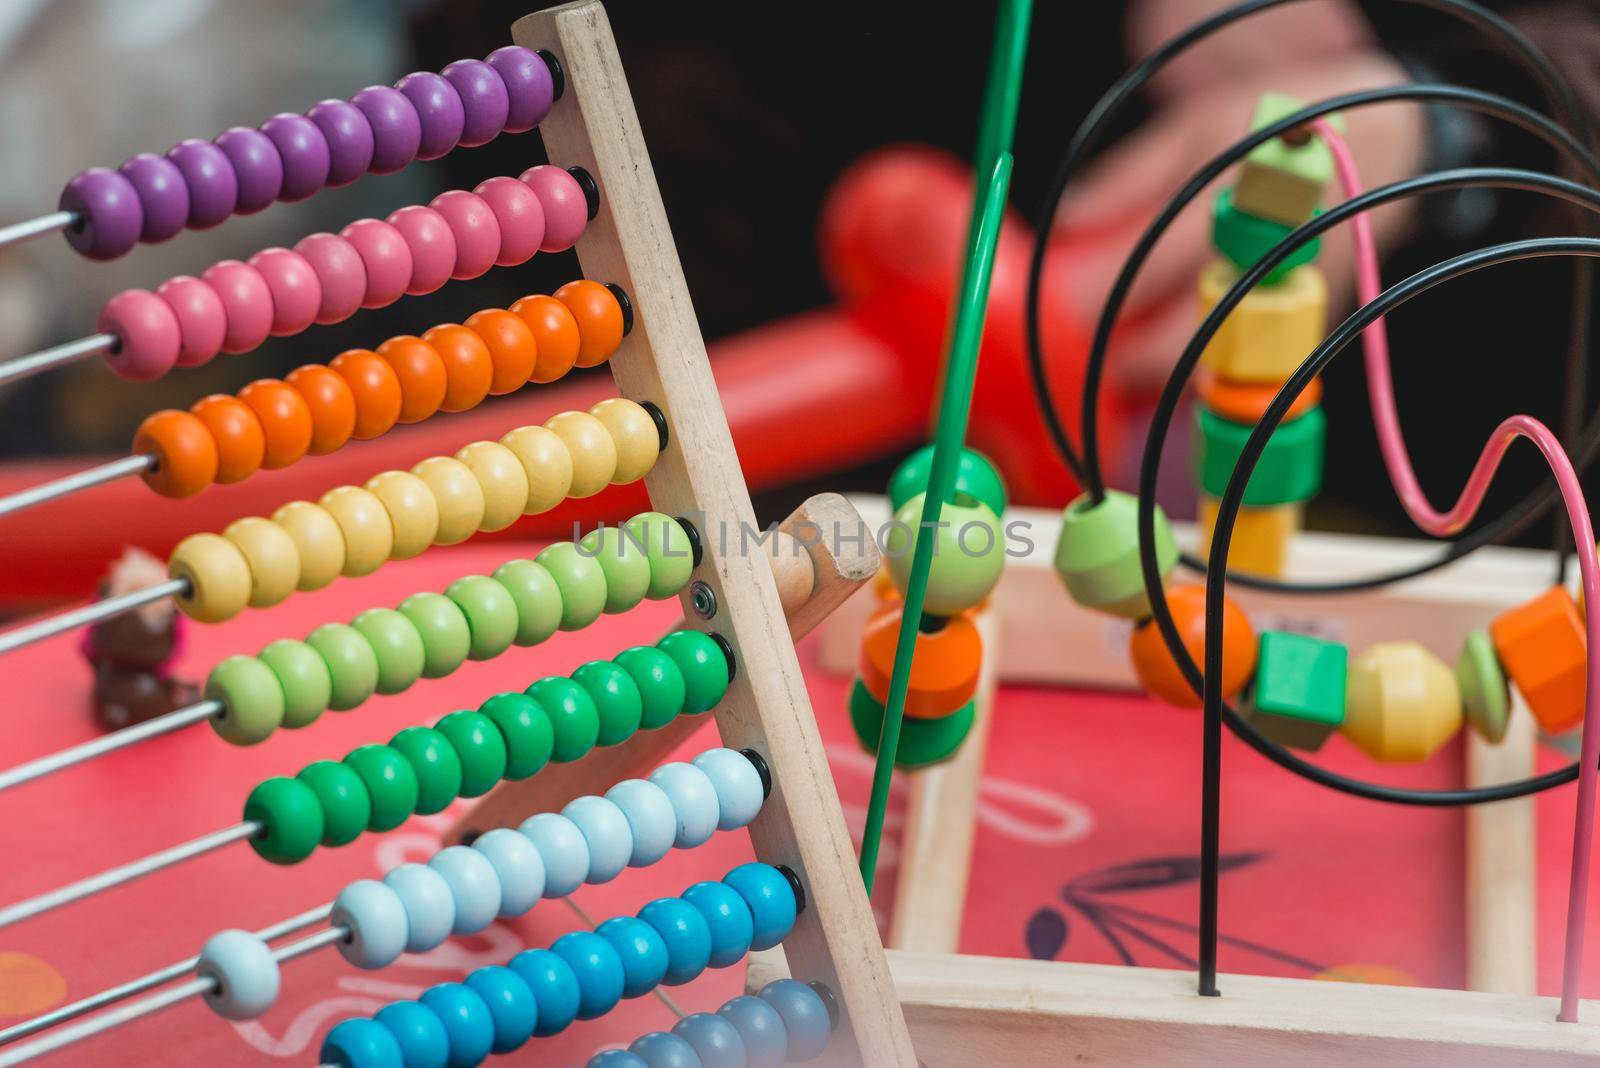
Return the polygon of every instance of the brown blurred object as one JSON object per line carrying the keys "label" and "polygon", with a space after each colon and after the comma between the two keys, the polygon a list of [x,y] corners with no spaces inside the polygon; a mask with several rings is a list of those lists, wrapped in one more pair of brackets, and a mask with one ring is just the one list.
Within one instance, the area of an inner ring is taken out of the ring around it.
{"label": "brown blurred object", "polygon": [[[183,622],[171,600],[162,600],[90,626],[84,639],[84,652],[93,670],[92,711],[98,723],[106,730],[115,730],[159,716],[195,701],[199,688],[192,682],[168,676],[168,668],[181,647]],[[100,591],[101,597],[119,596],[165,580],[165,567],[152,555],[131,547],[116,561]]]}

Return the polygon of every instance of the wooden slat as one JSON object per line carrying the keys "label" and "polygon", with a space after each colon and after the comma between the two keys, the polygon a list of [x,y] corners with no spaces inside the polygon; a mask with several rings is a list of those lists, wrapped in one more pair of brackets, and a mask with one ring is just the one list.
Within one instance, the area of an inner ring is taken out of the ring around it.
{"label": "wooden slat", "polygon": [[[1536,797],[1520,798],[1466,809],[1466,860],[1467,984],[1473,990],[1507,994],[1533,994],[1537,984],[1537,860]],[[1466,747],[1467,781],[1470,786],[1484,786],[1531,777],[1536,771],[1536,731],[1534,718],[1518,697],[1501,744],[1491,746],[1470,729]]]}

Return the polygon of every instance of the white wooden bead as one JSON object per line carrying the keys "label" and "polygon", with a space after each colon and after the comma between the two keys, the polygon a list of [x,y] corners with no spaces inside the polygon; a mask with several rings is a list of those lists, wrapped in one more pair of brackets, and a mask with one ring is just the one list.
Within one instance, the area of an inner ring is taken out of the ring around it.
{"label": "white wooden bead", "polygon": [[483,854],[463,846],[453,846],[439,851],[427,864],[445,878],[453,900],[455,915],[451,933],[460,935],[476,933],[489,925],[499,914],[502,897],[499,879],[494,867]]}
{"label": "white wooden bead", "polygon": [[196,970],[199,976],[215,978],[218,986],[204,995],[206,1001],[215,1012],[228,1020],[248,1020],[263,1014],[275,1002],[280,986],[279,966],[266,943],[252,933],[230,928],[213,935],[202,948]]}
{"label": "white wooden bead", "polygon": [[715,786],[705,772],[689,763],[673,762],[659,768],[648,778],[667,795],[675,814],[676,826],[674,845],[681,849],[697,847],[711,838],[718,828],[720,809]]}
{"label": "white wooden bead", "polygon": [[627,817],[616,804],[602,797],[590,795],[575,798],[561,812],[579,828],[589,849],[590,863],[585,882],[601,885],[616,877],[628,864],[633,852],[633,843]]}
{"label": "white wooden bead", "polygon": [[514,917],[527,912],[543,895],[546,883],[545,865],[537,848],[526,836],[508,828],[498,828],[481,835],[471,847],[483,855],[493,867],[500,882],[501,894],[499,917]]}
{"label": "white wooden bead", "polygon": [[384,877],[383,882],[399,896],[405,908],[408,927],[405,951],[414,953],[425,952],[437,947],[449,937],[455,922],[455,906],[450,886],[439,872],[422,864],[408,863],[394,869]]}
{"label": "white wooden bead", "polygon": [[660,861],[671,849],[676,838],[677,818],[669,796],[658,786],[645,780],[631,779],[617,783],[603,796],[622,810],[627,820],[632,840],[632,848],[628,864],[633,867],[645,867]]}
{"label": "white wooden bead", "polygon": [[409,925],[405,906],[398,893],[383,883],[368,878],[350,883],[335,899],[330,918],[331,926],[344,926],[350,930],[349,938],[337,945],[339,952],[351,964],[364,969],[383,968],[394,962],[406,949]]}
{"label": "white wooden bead", "polygon": [[706,774],[714,786],[719,806],[719,829],[726,831],[747,826],[759,812],[765,798],[760,776],[748,758],[733,750],[725,748],[716,748],[707,751],[694,758],[692,764]]}
{"label": "white wooden bead", "polygon": [[545,871],[544,898],[566,897],[584,883],[589,870],[590,860],[587,842],[579,827],[565,816],[548,812],[534,815],[520,824],[518,831],[530,840],[539,852]]}

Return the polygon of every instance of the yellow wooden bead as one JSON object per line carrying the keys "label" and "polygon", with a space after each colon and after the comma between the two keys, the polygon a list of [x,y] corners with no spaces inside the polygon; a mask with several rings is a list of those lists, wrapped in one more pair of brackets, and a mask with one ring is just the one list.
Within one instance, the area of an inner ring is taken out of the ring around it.
{"label": "yellow wooden bead", "polygon": [[[1291,271],[1281,282],[1271,286],[1258,286],[1230,313],[1202,354],[1202,363],[1223,378],[1238,382],[1281,382],[1290,375],[1324,338],[1328,292],[1322,274],[1310,264]],[[1202,316],[1209,312],[1237,279],[1239,273],[1231,264],[1218,259],[1201,272],[1199,287]]]}
{"label": "yellow wooden bead", "polygon": [[550,510],[566,500],[573,483],[573,460],[565,442],[554,432],[542,426],[525,426],[513,430],[500,439],[500,443],[517,456],[527,478],[528,492],[524,509],[527,514],[536,514]]}
{"label": "yellow wooden bead", "polygon": [[394,540],[393,524],[383,503],[369,490],[353,486],[341,486],[329,491],[317,502],[330,513],[340,528],[345,544],[345,558],[341,574],[350,577],[359,577],[372,573],[390,558]]}
{"label": "yellow wooden bead", "polygon": [[618,462],[617,448],[605,424],[587,412],[570,411],[557,414],[544,425],[562,439],[571,455],[573,468],[572,484],[569,493],[573,498],[584,498],[596,494],[611,482],[617,470]]}
{"label": "yellow wooden bead", "polygon": [[224,530],[223,536],[239,548],[249,565],[252,581],[252,591],[249,601],[250,607],[265,608],[282,602],[297,588],[300,576],[299,556],[294,541],[282,527],[264,518],[248,517],[237,520]]}
{"label": "yellow wooden bead", "polygon": [[1376,643],[1351,661],[1347,682],[1346,711],[1342,733],[1375,760],[1384,761],[1419,761],[1427,759],[1462,728],[1463,708],[1456,676],[1451,668],[1414,641]]}
{"label": "yellow wooden bead", "polygon": [[610,398],[592,407],[589,412],[603,424],[611,435],[617,454],[616,469],[612,477],[612,483],[625,484],[643,477],[654,466],[660,451],[660,434],[654,421],[642,405],[625,398]]}
{"label": "yellow wooden bead", "polygon": [[456,458],[437,456],[426,459],[412,468],[412,473],[426,485],[434,497],[438,520],[433,542],[438,545],[451,545],[463,541],[477,531],[484,517],[485,501],[483,490],[471,469]]}
{"label": "yellow wooden bead", "polygon": [[456,458],[469,468],[481,487],[485,503],[484,514],[479,526],[481,531],[496,531],[508,526],[523,514],[529,496],[528,479],[521,462],[511,450],[500,443],[481,441],[466,446],[456,454]]}
{"label": "yellow wooden bead", "polygon": [[168,574],[173,578],[187,579],[191,587],[189,593],[175,597],[176,603],[185,614],[203,622],[222,622],[238,614],[249,602],[252,584],[250,567],[242,551],[231,541],[214,533],[197,533],[179,543],[169,560]]}
{"label": "yellow wooden bead", "polygon": [[327,510],[309,501],[296,501],[283,505],[270,518],[287,533],[295,545],[299,567],[298,590],[309,591],[325,587],[342,573],[346,556],[344,536],[337,522]]}
{"label": "yellow wooden bead", "polygon": [[388,513],[393,529],[393,539],[389,559],[402,560],[417,556],[433,544],[440,524],[439,508],[432,492],[426,483],[410,472],[388,471],[375,476],[364,487],[380,500]]}
{"label": "yellow wooden bead", "polygon": [[[1303,525],[1303,505],[1299,503],[1241,508],[1231,536],[1227,568],[1253,574],[1276,577],[1284,574],[1291,540]],[[1218,504],[1216,499],[1202,493],[1199,504],[1200,550],[1203,558],[1209,553]]]}

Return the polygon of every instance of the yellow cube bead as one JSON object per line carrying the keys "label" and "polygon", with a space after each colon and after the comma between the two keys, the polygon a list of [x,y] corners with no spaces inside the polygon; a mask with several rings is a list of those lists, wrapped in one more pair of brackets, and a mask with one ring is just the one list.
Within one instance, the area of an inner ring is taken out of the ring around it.
{"label": "yellow cube bead", "polygon": [[1342,733],[1375,760],[1390,762],[1426,760],[1460,730],[1463,722],[1463,706],[1456,677],[1451,668],[1414,641],[1379,642],[1363,652],[1351,663],[1347,685],[1346,712]]}
{"label": "yellow cube bead", "polygon": [[[1252,574],[1277,577],[1285,573],[1290,540],[1302,528],[1303,506],[1299,503],[1241,508],[1231,536],[1227,568]],[[1219,501],[1202,493],[1199,503],[1199,525],[1201,529],[1201,557],[1209,554]]]}
{"label": "yellow cube bead", "polygon": [[[1272,286],[1259,286],[1249,293],[1225,320],[1202,354],[1202,363],[1223,378],[1238,382],[1281,382],[1289,376],[1325,337],[1327,290],[1323,276],[1316,267],[1308,265],[1292,270],[1282,282]],[[1200,275],[1199,286],[1201,316],[1208,314],[1237,279],[1239,273],[1231,264],[1218,259],[1207,266]]]}
{"label": "yellow cube bead", "polygon": [[252,579],[252,589],[249,603],[251,607],[263,608],[278,604],[296,590],[300,577],[300,565],[296,545],[290,534],[277,524],[261,517],[248,517],[237,520],[224,530],[223,536],[239,549],[248,563]]}

